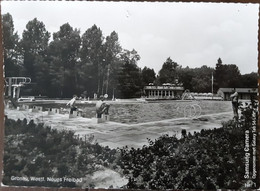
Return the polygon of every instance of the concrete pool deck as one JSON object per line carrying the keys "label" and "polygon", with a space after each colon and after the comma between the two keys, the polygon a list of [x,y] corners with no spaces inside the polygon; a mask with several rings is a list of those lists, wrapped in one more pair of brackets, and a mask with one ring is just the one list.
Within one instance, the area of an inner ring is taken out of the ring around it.
{"label": "concrete pool deck", "polygon": [[94,138],[100,145],[107,146],[114,148],[126,146],[137,148],[148,144],[147,138],[153,140],[165,134],[172,135],[176,134],[177,137],[180,137],[181,130],[185,128],[187,132],[193,133],[195,131],[199,132],[202,129],[210,129],[222,127],[222,122],[232,119],[233,115],[232,111],[226,112],[203,115],[196,119],[188,118],[181,118],[167,119],[159,121],[152,121],[143,123],[131,124],[121,123],[110,121],[103,123],[97,123],[94,118],[85,118],[81,117],[69,118],[68,114],[58,114],[50,115],[46,112],[31,112],[27,110],[23,110],[9,109],[5,109],[5,114],[8,118],[16,120],[21,119],[33,120],[37,123],[43,123],[47,126],[60,130],[71,130],[75,132],[75,134],[83,137],[88,136],[94,136]]}

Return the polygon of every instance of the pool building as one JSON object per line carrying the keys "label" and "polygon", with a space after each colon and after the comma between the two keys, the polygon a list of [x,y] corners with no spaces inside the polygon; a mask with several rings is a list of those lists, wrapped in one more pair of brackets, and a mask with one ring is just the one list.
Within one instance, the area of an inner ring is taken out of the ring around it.
{"label": "pool building", "polygon": [[258,89],[256,88],[219,88],[218,92],[216,93],[219,95],[224,99],[222,100],[230,100],[230,95],[234,92],[231,92],[235,89],[237,91],[238,95],[238,99],[243,100],[249,100],[253,97],[256,97],[258,92]]}
{"label": "pool building", "polygon": [[172,84],[164,84],[159,86],[153,85],[145,86],[144,89],[146,96],[147,99],[179,99],[181,98],[184,91],[184,88],[185,87]]}

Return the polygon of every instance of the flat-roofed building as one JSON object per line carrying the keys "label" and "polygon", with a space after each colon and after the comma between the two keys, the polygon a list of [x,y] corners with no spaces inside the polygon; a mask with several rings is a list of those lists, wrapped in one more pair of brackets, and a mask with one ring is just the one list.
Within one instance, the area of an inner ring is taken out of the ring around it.
{"label": "flat-roofed building", "polygon": [[179,99],[181,98],[185,88],[180,85],[168,84],[164,84],[159,86],[153,85],[146,86],[145,85],[144,90],[146,94],[147,99]]}
{"label": "flat-roofed building", "polygon": [[253,97],[255,98],[256,97],[258,93],[258,89],[256,88],[220,88],[219,89],[217,93],[219,95],[224,99],[222,100],[230,100],[230,96],[233,92],[234,89],[237,91],[239,97],[238,98],[238,99],[243,100],[250,100],[252,96]]}

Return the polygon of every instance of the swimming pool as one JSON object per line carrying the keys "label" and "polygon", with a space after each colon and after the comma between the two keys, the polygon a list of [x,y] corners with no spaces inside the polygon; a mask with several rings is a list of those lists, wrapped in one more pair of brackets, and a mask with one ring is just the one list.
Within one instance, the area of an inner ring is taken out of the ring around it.
{"label": "swimming pool", "polygon": [[[200,111],[199,115],[211,114],[216,113],[227,112],[232,111],[231,103],[227,101],[215,101],[211,100],[195,101],[184,101],[169,100],[165,101],[147,102],[130,101],[126,102],[122,101],[107,101],[110,105],[109,113],[110,115],[110,121],[130,124],[137,123],[141,123],[153,121],[159,121],[168,119],[187,117],[187,113],[191,112],[192,113]],[[82,104],[78,102],[76,105],[78,108],[82,110],[83,117],[92,118],[96,116],[95,107],[95,102]],[[66,106],[66,102],[62,103],[58,102],[58,103],[47,104],[41,103],[43,104],[38,103],[37,105],[41,105],[45,108],[51,107],[54,108],[59,108],[66,112],[70,107]],[[197,107],[194,107],[196,111],[195,112],[192,106],[197,105]]]}

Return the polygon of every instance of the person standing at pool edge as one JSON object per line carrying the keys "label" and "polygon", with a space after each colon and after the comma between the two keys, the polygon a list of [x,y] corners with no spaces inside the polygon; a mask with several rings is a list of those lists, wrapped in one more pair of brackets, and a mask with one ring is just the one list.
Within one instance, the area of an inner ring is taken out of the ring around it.
{"label": "person standing at pool edge", "polygon": [[107,115],[108,115],[108,112],[110,105],[105,103],[104,100],[104,98],[107,98],[106,94],[105,96],[100,96],[100,100],[96,103],[96,108],[97,118],[101,118],[101,116],[103,113]]}
{"label": "person standing at pool edge", "polygon": [[74,95],[72,99],[66,104],[68,106],[69,104],[70,108],[70,114],[73,114],[73,111],[76,111],[77,109],[75,106],[76,101],[77,97],[77,95]]}
{"label": "person standing at pool edge", "polygon": [[236,90],[235,91],[235,87],[234,90],[232,92],[231,96],[230,96],[232,104],[233,111],[234,115],[234,119],[237,120],[238,120],[238,94]]}

